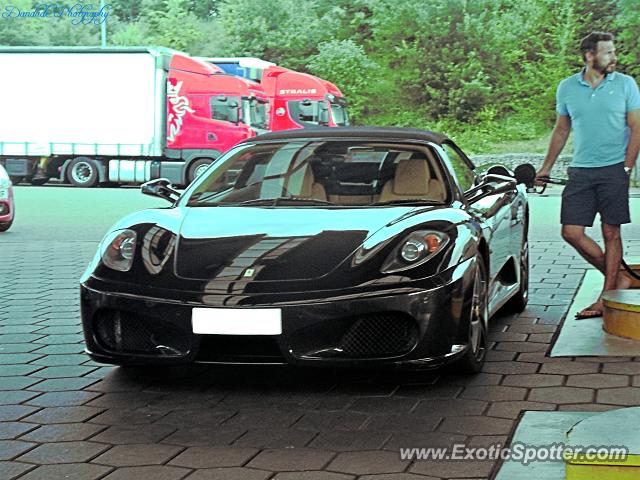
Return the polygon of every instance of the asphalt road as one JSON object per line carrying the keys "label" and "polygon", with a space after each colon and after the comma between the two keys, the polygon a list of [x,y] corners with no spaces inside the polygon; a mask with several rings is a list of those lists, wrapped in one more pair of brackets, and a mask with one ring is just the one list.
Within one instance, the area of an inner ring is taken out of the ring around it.
{"label": "asphalt road", "polygon": [[[79,320],[78,279],[106,230],[122,215],[143,208],[167,205],[165,201],[144,196],[132,188],[83,190],[70,187],[16,187],[18,217],[12,229],[0,235],[0,480],[80,479],[85,480],[203,480],[207,479],[278,480],[487,479],[499,465],[492,460],[401,460],[400,448],[462,445],[470,447],[504,445],[524,410],[596,411],[638,405],[640,358],[550,358],[545,355],[588,267],[558,235],[559,196],[531,198],[531,274],[529,307],[519,315],[498,315],[492,319],[486,365],[480,375],[466,376],[447,371],[421,372],[348,371],[196,366],[155,371],[117,368],[95,363],[83,354],[83,336]],[[631,239],[637,237],[637,225],[626,230],[628,251],[640,252]]]}
{"label": "asphalt road", "polygon": [[16,207],[16,218],[10,230],[0,236],[0,243],[4,241],[16,242],[39,241],[92,241],[99,242],[110,226],[126,214],[147,208],[167,206],[167,201],[143,195],[137,187],[83,189],[69,186],[19,186],[14,188]]}

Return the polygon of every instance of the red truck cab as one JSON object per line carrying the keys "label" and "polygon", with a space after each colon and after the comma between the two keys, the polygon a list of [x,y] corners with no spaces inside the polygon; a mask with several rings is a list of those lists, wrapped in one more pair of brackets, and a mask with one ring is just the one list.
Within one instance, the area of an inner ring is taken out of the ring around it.
{"label": "red truck cab", "polygon": [[260,82],[269,97],[270,108],[269,119],[270,129],[274,131],[319,126],[327,126],[332,127],[349,125],[349,119],[347,111],[347,103],[342,93],[334,84],[318,77],[277,66],[270,62],[251,57],[241,57],[223,58],[210,57],[201,59],[220,68],[229,73]]}
{"label": "red truck cab", "polygon": [[276,66],[272,66],[264,70],[261,83],[269,97],[271,106],[270,123],[273,131],[319,126],[337,127],[350,125],[346,107],[346,101],[341,91],[332,83],[309,74],[302,73]]}
{"label": "red truck cab", "polygon": [[263,87],[256,82],[224,73],[222,69],[209,63],[180,54],[174,54],[170,64],[167,88],[167,156],[172,157],[178,156],[188,162],[187,180],[191,181],[218,156],[241,141],[269,130],[268,107],[268,98]]}

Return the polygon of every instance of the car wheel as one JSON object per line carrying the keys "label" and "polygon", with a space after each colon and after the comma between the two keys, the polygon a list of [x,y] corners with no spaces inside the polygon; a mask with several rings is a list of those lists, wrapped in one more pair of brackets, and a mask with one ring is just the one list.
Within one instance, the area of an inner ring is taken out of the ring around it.
{"label": "car wheel", "polygon": [[526,308],[528,301],[529,269],[529,248],[527,239],[525,238],[522,245],[520,253],[520,262],[519,266],[520,274],[520,284],[518,292],[508,301],[505,307],[509,312],[520,313]]}
{"label": "car wheel", "polygon": [[98,182],[98,170],[95,164],[91,159],[84,157],[79,157],[72,160],[68,167],[67,176],[70,183],[75,186],[80,187],[94,187]]}
{"label": "car wheel", "polygon": [[194,161],[189,167],[187,179],[189,183],[193,182],[196,178],[204,172],[212,162],[212,159],[202,158]]}
{"label": "car wheel", "polygon": [[6,231],[12,226],[13,220],[12,220],[8,222],[0,222],[0,232],[4,232]]}
{"label": "car wheel", "polygon": [[465,373],[476,373],[480,371],[485,361],[487,349],[487,333],[488,313],[487,290],[487,277],[486,267],[481,256],[476,256],[476,269],[473,287],[472,305],[470,310],[468,344],[468,348],[464,356],[455,365],[458,371]]}

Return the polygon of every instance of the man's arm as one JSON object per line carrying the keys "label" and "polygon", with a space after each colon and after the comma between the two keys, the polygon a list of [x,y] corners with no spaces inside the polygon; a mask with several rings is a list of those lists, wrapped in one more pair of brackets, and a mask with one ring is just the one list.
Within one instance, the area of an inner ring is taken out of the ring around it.
{"label": "man's arm", "polygon": [[537,177],[549,175],[554,164],[565,145],[571,130],[571,121],[569,115],[558,115],[555,127],[554,127],[546,157],[541,168],[537,173]]}
{"label": "man's arm", "polygon": [[630,136],[626,152],[624,166],[632,168],[634,167],[640,151],[640,108],[627,113],[627,123],[630,129]]}

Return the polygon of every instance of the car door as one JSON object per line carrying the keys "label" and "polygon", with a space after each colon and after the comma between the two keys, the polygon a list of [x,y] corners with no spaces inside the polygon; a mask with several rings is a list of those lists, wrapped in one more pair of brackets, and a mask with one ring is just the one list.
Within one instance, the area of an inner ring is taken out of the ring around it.
{"label": "car door", "polygon": [[[516,192],[514,191],[487,196],[469,205],[469,211],[481,221],[486,237],[489,241],[490,257],[490,278],[489,301],[490,305],[495,299],[500,285],[496,280],[507,261],[512,250],[511,239],[513,226],[512,219],[512,202]],[[463,192],[468,190],[476,185],[476,175],[473,164],[457,145],[448,139],[442,145],[447,156],[457,182]]]}

